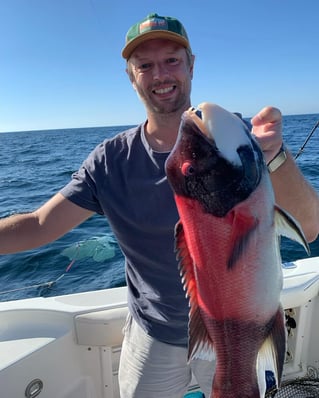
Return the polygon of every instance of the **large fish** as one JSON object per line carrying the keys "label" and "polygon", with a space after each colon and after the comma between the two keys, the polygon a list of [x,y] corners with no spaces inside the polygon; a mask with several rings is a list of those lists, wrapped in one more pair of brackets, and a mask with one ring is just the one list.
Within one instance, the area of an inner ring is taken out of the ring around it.
{"label": "large fish", "polygon": [[284,235],[300,242],[308,252],[308,245],[301,230],[292,217],[275,205],[272,187],[261,149],[242,120],[237,116],[214,104],[202,103],[197,109],[192,108],[184,113],[176,143],[166,162],[166,174],[173,189],[180,218],[175,231],[177,248],[182,278],[190,303],[189,340],[189,358],[210,358],[213,349],[216,356],[216,367],[213,381],[211,398],[264,397],[266,389],[265,374],[266,369],[272,370],[279,385],[284,362],[286,339],[283,311],[280,304],[282,281],[279,235]]}

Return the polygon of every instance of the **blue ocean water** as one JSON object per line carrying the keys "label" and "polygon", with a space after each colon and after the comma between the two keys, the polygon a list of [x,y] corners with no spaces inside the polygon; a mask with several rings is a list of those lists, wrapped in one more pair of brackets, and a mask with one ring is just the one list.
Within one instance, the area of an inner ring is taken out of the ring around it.
{"label": "blue ocean water", "polygon": [[[115,241],[105,217],[95,216],[90,219],[55,242],[38,249],[12,255],[0,256],[0,301],[40,296],[53,296],[125,285],[123,257]],[[40,206],[68,182],[72,173],[79,168],[82,162],[93,148],[104,139],[126,129],[128,125],[115,127],[85,128],[5,133],[0,134],[1,149],[0,158],[0,217],[4,217],[12,214],[31,211]],[[319,114],[312,115],[296,115],[284,117],[284,132],[285,140],[292,153],[296,154],[315,124],[319,119]],[[318,159],[319,137],[319,128],[313,135],[298,160],[301,170],[319,193],[319,163]],[[282,238],[282,261],[290,261],[306,256],[303,248],[295,243]],[[83,248],[100,243],[100,252],[83,252]],[[319,239],[311,244],[312,256],[319,256]],[[110,258],[103,259],[104,254],[109,254]],[[86,253],[90,257],[83,257]],[[109,246],[105,247],[105,241]],[[75,261],[71,263],[73,257]]]}

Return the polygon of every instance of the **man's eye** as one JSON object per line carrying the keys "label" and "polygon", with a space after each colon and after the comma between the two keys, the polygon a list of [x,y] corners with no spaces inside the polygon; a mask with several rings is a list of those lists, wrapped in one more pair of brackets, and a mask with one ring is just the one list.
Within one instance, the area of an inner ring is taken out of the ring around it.
{"label": "man's eye", "polygon": [[168,59],[167,62],[168,64],[173,65],[177,64],[178,63],[178,59],[173,57],[172,57]]}
{"label": "man's eye", "polygon": [[144,63],[140,65],[139,64],[138,69],[140,71],[146,71],[150,69],[152,65],[151,63]]}

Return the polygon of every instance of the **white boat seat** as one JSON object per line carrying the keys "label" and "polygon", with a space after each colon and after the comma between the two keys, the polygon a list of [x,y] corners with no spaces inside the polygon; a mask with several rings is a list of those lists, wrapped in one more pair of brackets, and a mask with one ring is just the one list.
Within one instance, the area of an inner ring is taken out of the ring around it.
{"label": "white boat seat", "polygon": [[128,307],[121,307],[81,314],[75,317],[75,326],[77,341],[78,345],[99,346],[107,346],[109,347],[121,345],[123,338],[122,330],[128,313]]}

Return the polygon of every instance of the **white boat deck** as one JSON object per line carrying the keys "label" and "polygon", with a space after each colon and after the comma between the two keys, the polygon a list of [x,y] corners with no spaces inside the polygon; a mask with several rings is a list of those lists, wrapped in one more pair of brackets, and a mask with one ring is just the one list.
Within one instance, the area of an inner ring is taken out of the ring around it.
{"label": "white boat deck", "polygon": [[[0,375],[1,397],[16,398],[29,396],[25,394],[30,383],[34,382],[30,389],[41,398],[119,398],[117,378],[118,367],[122,338],[122,328],[127,314],[126,295],[126,287],[55,297],[30,299],[0,303]],[[287,314],[296,324],[296,328],[292,329],[288,338],[287,357],[284,370],[284,378],[302,377],[307,373],[318,377],[319,373],[319,257],[296,261],[285,266],[284,271],[284,287],[281,300]],[[195,379],[193,389],[197,389]],[[36,395],[28,395],[32,398]]]}

